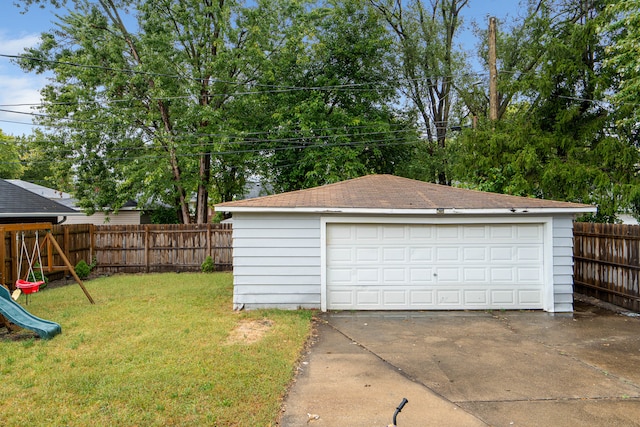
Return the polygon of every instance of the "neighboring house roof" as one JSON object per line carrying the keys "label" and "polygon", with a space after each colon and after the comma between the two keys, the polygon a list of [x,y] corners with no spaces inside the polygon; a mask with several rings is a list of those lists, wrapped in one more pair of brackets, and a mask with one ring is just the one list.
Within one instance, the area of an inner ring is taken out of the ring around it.
{"label": "neighboring house roof", "polygon": [[8,179],[6,181],[22,188],[49,199],[71,199],[72,195],[68,193],[53,189],[40,185],[26,181],[17,179]]}
{"label": "neighboring house roof", "polygon": [[13,184],[5,180],[0,179],[0,217],[46,217],[76,215],[81,215],[83,214],[54,201]]}
{"label": "neighboring house roof", "polygon": [[368,175],[362,177],[323,186],[257,198],[222,203],[215,205],[216,211],[239,212],[275,212],[279,211],[331,213],[389,213],[400,214],[481,213],[485,214],[558,212],[571,213],[583,213],[596,212],[597,208],[590,205],[483,192],[435,184],[389,175]]}
{"label": "neighboring house roof", "polygon": [[[71,194],[36,184],[26,181],[15,179],[10,179],[6,181],[38,195],[42,196],[75,210],[79,211],[82,209],[77,206],[77,201]],[[128,200],[119,210],[123,211],[128,210],[138,210],[136,201]]]}

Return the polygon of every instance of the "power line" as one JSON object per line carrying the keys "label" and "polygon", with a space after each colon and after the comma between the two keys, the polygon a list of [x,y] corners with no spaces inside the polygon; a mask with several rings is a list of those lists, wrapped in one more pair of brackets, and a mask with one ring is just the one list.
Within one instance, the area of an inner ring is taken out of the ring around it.
{"label": "power line", "polygon": [[[324,149],[349,146],[356,148],[400,146],[403,145],[412,145],[420,141],[418,139],[411,141],[385,138],[385,139],[372,140],[338,143],[316,144],[299,144],[299,145],[249,149],[239,150],[217,151],[207,152],[206,154],[222,157],[226,155],[231,155],[257,153],[266,153],[279,151],[303,149]],[[166,159],[167,155],[141,155],[130,157],[99,157],[97,160],[108,162],[127,161],[132,162],[159,159]],[[45,164],[64,161],[64,160],[75,161],[78,159],[72,158],[65,159],[50,160],[16,161],[0,161],[0,164],[19,164],[23,165],[32,164]],[[206,153],[198,152],[200,153],[176,153],[176,158],[189,158],[200,157]]]}

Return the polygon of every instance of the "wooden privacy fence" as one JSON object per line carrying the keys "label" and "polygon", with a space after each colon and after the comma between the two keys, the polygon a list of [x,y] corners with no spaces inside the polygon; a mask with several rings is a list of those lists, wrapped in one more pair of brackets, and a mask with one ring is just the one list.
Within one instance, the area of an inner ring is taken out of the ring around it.
{"label": "wooden privacy fence", "polygon": [[640,291],[639,287],[640,265],[640,226],[634,225],[586,223],[574,223],[574,292],[582,293],[634,311],[640,311]]}
{"label": "wooden privacy fence", "polygon": [[[74,266],[81,260],[96,264],[94,272],[99,274],[200,271],[202,262],[209,256],[213,258],[215,270],[232,270],[232,224],[149,225],[108,226],[96,226],[87,224],[55,225],[51,229],[53,236]],[[16,272],[19,253],[16,248],[16,232],[6,232],[0,239],[0,283],[11,286],[18,277]],[[35,241],[35,235],[30,233],[24,237],[28,248],[33,248]],[[61,263],[57,254],[54,254],[56,265]]]}
{"label": "wooden privacy fence", "polygon": [[122,273],[188,271],[199,271],[207,256],[211,256],[216,270],[232,270],[232,229],[230,224],[190,224],[188,225],[150,225],[98,226],[94,227],[92,238],[93,256],[96,262],[96,273]]}

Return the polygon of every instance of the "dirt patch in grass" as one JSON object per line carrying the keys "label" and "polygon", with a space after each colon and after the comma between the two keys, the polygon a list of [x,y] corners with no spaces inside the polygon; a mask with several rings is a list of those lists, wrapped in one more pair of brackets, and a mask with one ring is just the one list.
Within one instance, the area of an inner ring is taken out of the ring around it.
{"label": "dirt patch in grass", "polygon": [[5,341],[23,341],[28,340],[39,339],[39,337],[36,333],[18,328],[18,329],[14,331],[10,330],[3,326],[0,326],[0,342]]}
{"label": "dirt patch in grass", "polygon": [[272,321],[268,319],[243,319],[238,324],[230,333],[225,343],[226,345],[241,344],[251,344],[260,341],[273,325]]}

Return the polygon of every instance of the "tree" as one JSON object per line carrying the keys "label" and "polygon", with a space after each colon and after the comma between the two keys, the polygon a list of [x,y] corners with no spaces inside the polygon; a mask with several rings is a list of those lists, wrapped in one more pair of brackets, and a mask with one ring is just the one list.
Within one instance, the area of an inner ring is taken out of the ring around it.
{"label": "tree", "polygon": [[262,146],[261,175],[266,177],[276,191],[286,191],[326,184],[371,173],[393,173],[397,167],[409,158],[411,145],[415,140],[402,117],[390,106],[395,100],[397,85],[390,73],[391,49],[392,43],[379,16],[362,0],[330,0],[309,12],[297,15],[296,25],[287,35],[286,46],[273,56],[271,72],[261,82],[263,87],[286,86],[287,90],[264,90],[260,104],[252,116],[261,118],[254,128],[270,131],[261,134]]}
{"label": "tree", "polygon": [[538,64],[512,88],[517,88],[509,107],[505,111],[500,122],[496,124],[481,123],[479,129],[465,133],[456,152],[456,179],[481,189],[520,195],[597,204],[600,208],[596,220],[613,222],[617,214],[630,206],[632,195],[637,193],[640,184],[637,177],[638,151],[629,139],[612,129],[614,115],[604,102],[606,94],[616,88],[616,77],[603,66],[605,43],[596,30],[605,22],[604,1],[567,0],[547,3],[538,9],[540,16],[537,24],[544,44]]}
{"label": "tree", "polygon": [[[220,200],[227,200],[239,192],[239,188],[248,172],[244,161],[247,156],[236,135],[244,131],[232,128],[240,120],[232,116],[239,93],[247,93],[260,75],[280,26],[280,12],[286,11],[279,2],[258,1],[249,8],[234,0],[99,0],[72,0],[73,10],[61,16],[56,30],[43,34],[41,44],[27,52],[19,62],[25,70],[40,72],[50,70],[54,73],[53,82],[43,90],[46,114],[40,124],[56,126],[54,146],[59,147],[61,161],[70,164],[76,175],[76,194],[82,207],[89,211],[96,209],[114,210],[130,199],[140,200],[142,204],[160,201],[176,206],[183,222],[189,222],[191,194],[196,194],[195,220],[199,223],[206,222],[210,190]],[[55,6],[66,2],[51,1]],[[37,0],[26,3],[45,3]]]}
{"label": "tree", "polygon": [[448,134],[450,117],[455,99],[454,83],[458,73],[463,69],[462,54],[455,49],[454,38],[461,24],[460,13],[470,0],[432,0],[429,8],[420,0],[406,2],[402,0],[369,0],[385,19],[395,39],[395,48],[398,52],[400,72],[403,78],[404,93],[411,101],[418,114],[426,136],[429,156],[441,160],[435,163],[431,175],[422,178],[448,185],[450,181],[446,174],[446,155],[441,154],[445,149]]}
{"label": "tree", "polygon": [[606,49],[607,57],[604,62],[606,66],[611,68],[618,76],[620,83],[616,91],[611,93],[610,98],[616,107],[618,124],[629,128],[636,140],[638,136],[638,123],[640,123],[640,111],[638,107],[640,103],[640,43],[640,0],[611,0],[606,8],[607,24],[600,27],[601,35],[612,41]]}
{"label": "tree", "polygon": [[18,149],[14,138],[4,134],[0,129],[0,178],[5,179],[17,179],[22,175],[23,167],[21,163]]}

